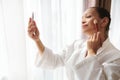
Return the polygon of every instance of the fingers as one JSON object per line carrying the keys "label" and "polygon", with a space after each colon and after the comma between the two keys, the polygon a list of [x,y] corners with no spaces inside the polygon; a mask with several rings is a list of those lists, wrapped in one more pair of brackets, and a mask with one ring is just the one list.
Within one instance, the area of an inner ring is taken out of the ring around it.
{"label": "fingers", "polygon": [[97,33],[95,33],[88,39],[93,42],[96,41],[97,35]]}
{"label": "fingers", "polygon": [[36,22],[31,18],[29,18],[28,27],[28,33],[31,37],[38,36],[39,36],[39,31],[36,25]]}
{"label": "fingers", "polygon": [[98,34],[96,36],[96,40],[99,40],[100,38],[100,32],[95,33]]}
{"label": "fingers", "polygon": [[93,35],[93,39],[91,40],[96,41],[97,33],[94,33]]}
{"label": "fingers", "polygon": [[96,19],[92,22],[95,24],[95,29],[97,33],[99,31],[98,26],[98,21]]}
{"label": "fingers", "polygon": [[100,31],[99,33],[98,31],[97,34],[96,40],[99,42],[100,46],[102,46],[101,35]]}
{"label": "fingers", "polygon": [[87,50],[90,51],[91,50],[95,52],[96,54],[97,50],[103,45],[101,43],[100,32],[96,32],[98,33],[94,33],[92,36],[91,35],[87,41]]}
{"label": "fingers", "polygon": [[95,43],[99,44],[99,46],[102,46],[101,37],[101,36],[100,32],[96,32],[98,33],[94,33],[93,38],[93,42],[97,42]]}
{"label": "fingers", "polygon": [[39,32],[35,29],[28,31],[28,35],[32,38],[35,39],[39,37]]}
{"label": "fingers", "polygon": [[95,33],[93,35],[93,39],[91,40],[95,41],[99,41],[100,39],[100,32]]}
{"label": "fingers", "polygon": [[96,32],[98,33],[94,33],[89,39],[90,42],[96,43],[100,43],[101,44],[100,32]]}
{"label": "fingers", "polygon": [[37,29],[35,21],[31,18],[29,18],[28,27],[28,33],[30,31],[34,31],[35,29],[36,27]]}
{"label": "fingers", "polygon": [[35,21],[30,18],[29,21],[28,25],[29,29],[31,27],[36,27],[36,25]]}

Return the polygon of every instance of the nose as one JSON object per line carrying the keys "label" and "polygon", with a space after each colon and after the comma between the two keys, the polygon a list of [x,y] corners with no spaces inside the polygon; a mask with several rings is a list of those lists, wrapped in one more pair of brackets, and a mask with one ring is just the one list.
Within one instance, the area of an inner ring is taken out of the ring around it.
{"label": "nose", "polygon": [[85,24],[86,23],[85,19],[82,18],[82,24]]}
{"label": "nose", "polygon": [[82,16],[82,22],[80,23],[85,24],[86,23],[85,16]]}
{"label": "nose", "polygon": [[85,21],[82,20],[82,24],[85,24]]}

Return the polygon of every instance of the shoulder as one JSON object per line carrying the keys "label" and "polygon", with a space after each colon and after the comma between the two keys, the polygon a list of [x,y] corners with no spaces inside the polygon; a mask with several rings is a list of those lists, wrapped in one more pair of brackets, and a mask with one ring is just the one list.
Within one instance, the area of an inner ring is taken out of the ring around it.
{"label": "shoulder", "polygon": [[74,44],[74,49],[81,49],[86,46],[86,39],[79,39],[75,41]]}
{"label": "shoulder", "polygon": [[120,51],[114,46],[113,45],[108,38],[104,43],[101,49],[98,50],[97,58],[100,63],[107,63],[105,62],[110,63],[117,60],[118,59],[120,59]]}

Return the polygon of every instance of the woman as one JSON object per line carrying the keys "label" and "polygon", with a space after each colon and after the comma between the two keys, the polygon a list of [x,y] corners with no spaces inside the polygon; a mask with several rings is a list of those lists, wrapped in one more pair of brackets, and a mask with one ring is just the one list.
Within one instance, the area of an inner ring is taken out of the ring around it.
{"label": "woman", "polygon": [[85,11],[82,17],[82,29],[83,33],[89,38],[86,40],[77,40],[75,41],[60,53],[60,55],[56,54],[53,53],[52,50],[51,50],[44,46],[39,38],[39,31],[37,28],[35,21],[30,18],[28,27],[28,31],[29,35],[35,42],[38,48],[39,52],[37,60],[37,66],[39,66],[46,69],[54,69],[57,67],[61,66],[65,66],[68,78],[68,80],[119,80],[120,78],[120,51],[115,48],[111,43],[109,40],[108,36],[108,32],[111,19],[110,16],[109,12],[103,8],[95,7],[91,7]]}

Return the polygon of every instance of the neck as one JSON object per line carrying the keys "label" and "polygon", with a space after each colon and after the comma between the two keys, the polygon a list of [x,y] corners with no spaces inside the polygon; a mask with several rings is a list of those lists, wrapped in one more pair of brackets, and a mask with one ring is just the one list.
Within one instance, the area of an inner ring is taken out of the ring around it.
{"label": "neck", "polygon": [[104,33],[101,33],[101,40],[102,44],[108,37],[108,34]]}

